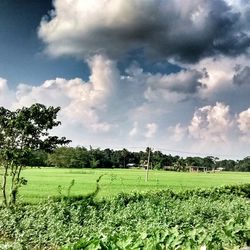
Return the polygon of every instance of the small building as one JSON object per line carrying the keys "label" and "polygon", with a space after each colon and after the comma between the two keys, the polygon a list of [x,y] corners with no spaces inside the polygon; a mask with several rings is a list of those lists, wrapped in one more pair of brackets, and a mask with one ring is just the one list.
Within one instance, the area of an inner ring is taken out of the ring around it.
{"label": "small building", "polygon": [[164,166],[163,169],[167,171],[175,171],[175,167],[173,166]]}
{"label": "small building", "polygon": [[135,167],[138,166],[134,163],[128,163],[126,166],[129,168]]}
{"label": "small building", "polygon": [[207,172],[207,167],[193,166],[187,166],[187,168],[188,168],[190,172]]}
{"label": "small building", "polygon": [[220,167],[216,169],[218,172],[219,170],[219,172],[224,170],[224,168]]}

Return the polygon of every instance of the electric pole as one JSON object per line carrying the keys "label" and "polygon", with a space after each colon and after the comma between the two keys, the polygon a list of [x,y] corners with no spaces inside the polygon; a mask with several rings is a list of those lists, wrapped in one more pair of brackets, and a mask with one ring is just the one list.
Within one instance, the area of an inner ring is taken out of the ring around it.
{"label": "electric pole", "polygon": [[148,154],[148,159],[147,163],[146,176],[145,181],[147,182],[148,181],[149,167],[150,163],[151,149],[150,147],[147,148]]}

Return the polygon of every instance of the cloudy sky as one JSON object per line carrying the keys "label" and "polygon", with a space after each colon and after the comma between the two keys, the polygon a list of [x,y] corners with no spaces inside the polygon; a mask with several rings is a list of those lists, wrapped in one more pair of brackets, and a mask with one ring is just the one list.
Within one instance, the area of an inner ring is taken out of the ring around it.
{"label": "cloudy sky", "polygon": [[61,106],[60,117],[63,125],[54,132],[60,135],[64,135],[73,141],[73,145],[135,149],[143,149],[150,146],[168,153],[184,155],[213,155],[223,158],[237,159],[250,155],[250,0],[79,0],[36,0],[0,0],[0,105],[13,109],[39,102],[48,105]]}

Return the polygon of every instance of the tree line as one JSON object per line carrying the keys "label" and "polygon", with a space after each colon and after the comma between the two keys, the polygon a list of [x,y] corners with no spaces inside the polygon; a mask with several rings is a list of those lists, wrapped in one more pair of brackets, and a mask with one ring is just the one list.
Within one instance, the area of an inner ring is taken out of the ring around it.
{"label": "tree line", "polygon": [[[64,146],[56,149],[51,153],[46,152],[42,150],[34,151],[27,160],[26,164],[29,166],[38,167],[76,168],[117,168],[146,167],[149,147],[145,151],[131,152],[126,149],[118,150],[114,150],[109,148],[105,149],[95,148],[95,149],[91,147],[88,149],[84,147],[68,147]],[[151,169],[160,169],[180,171],[188,171],[188,166],[195,166],[204,167],[210,170],[222,169],[226,171],[250,171],[250,157],[247,157],[241,160],[233,160],[229,159],[221,160],[215,157],[210,156],[202,157],[188,157],[184,158],[177,155],[165,154],[160,151],[151,151],[150,164],[149,163]]]}

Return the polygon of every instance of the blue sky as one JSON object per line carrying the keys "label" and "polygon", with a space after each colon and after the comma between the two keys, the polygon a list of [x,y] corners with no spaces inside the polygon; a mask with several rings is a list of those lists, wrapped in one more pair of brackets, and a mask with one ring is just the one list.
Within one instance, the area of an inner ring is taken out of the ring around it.
{"label": "blue sky", "polygon": [[5,0],[1,0],[0,5],[0,53],[1,57],[0,62],[0,75],[8,79],[9,83],[14,86],[20,83],[39,84],[45,80],[54,78],[59,76],[67,78],[80,77],[85,77],[88,72],[88,68],[79,60],[70,57],[51,60],[52,59],[43,54],[43,42],[38,38],[37,31],[42,17],[52,9],[52,5],[51,0],[37,1],[28,0],[24,1],[16,0],[11,1]]}
{"label": "blue sky", "polygon": [[111,0],[107,1],[93,0],[70,0],[38,1],[0,0],[0,104],[11,109],[30,105],[35,102],[41,102],[47,105],[61,106],[60,118],[63,125],[56,132],[72,139],[73,145],[77,145],[120,148],[124,147],[142,149],[148,146],[164,149],[166,153],[173,151],[190,152],[183,155],[214,155],[224,158],[241,158],[249,155],[250,137],[250,61],[249,57],[250,47],[250,0],[194,0],[190,1],[172,0]]}

